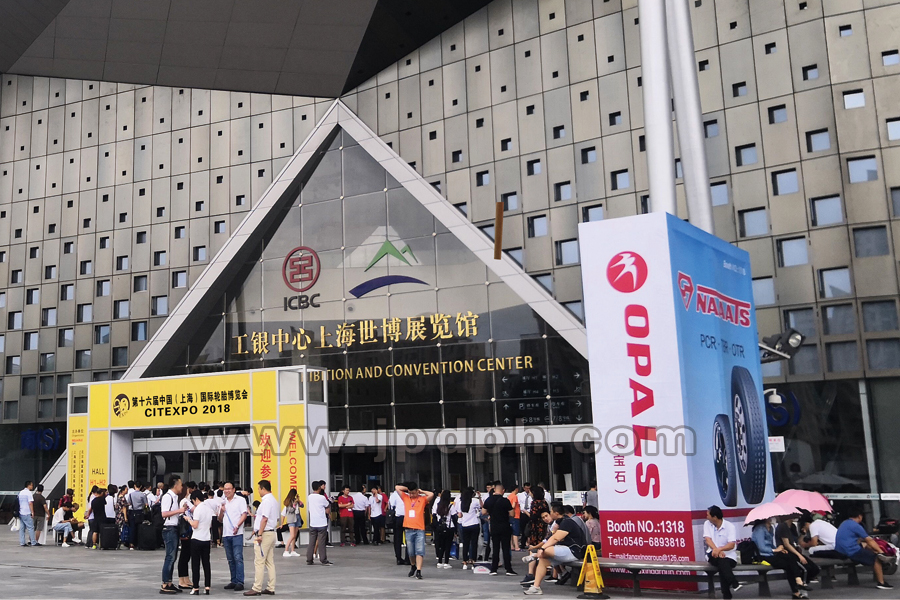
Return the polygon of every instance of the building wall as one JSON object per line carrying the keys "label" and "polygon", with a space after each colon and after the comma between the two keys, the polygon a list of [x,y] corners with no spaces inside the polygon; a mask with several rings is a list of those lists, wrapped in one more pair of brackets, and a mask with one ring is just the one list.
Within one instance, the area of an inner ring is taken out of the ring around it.
{"label": "building wall", "polygon": [[[0,79],[0,282],[0,334],[2,342],[3,423],[65,420],[66,383],[119,377],[163,321],[167,310],[154,305],[163,299],[171,310],[313,127],[331,101],[304,98],[3,75]],[[136,335],[139,327],[146,327],[146,335]]]}
{"label": "building wall", "polygon": [[[710,176],[714,194],[716,233],[751,253],[761,336],[771,335],[792,324],[808,336],[808,344],[782,373],[782,364],[766,366],[770,382],[900,374],[897,315],[898,277],[895,246],[900,238],[896,217],[900,215],[900,121],[888,126],[900,113],[899,2],[880,0],[690,0]],[[475,223],[491,231],[495,202],[514,192],[519,204],[504,213],[504,249],[519,257],[527,272],[547,283],[556,299],[580,313],[580,267],[563,259],[564,242],[577,238],[577,224],[597,214],[607,218],[638,214],[647,205],[647,177],[643,146],[638,0],[497,0],[387,69],[345,98],[348,105]],[[680,216],[687,217],[682,179],[677,179]],[[528,174],[531,161],[540,161],[540,173]],[[858,166],[865,182],[852,182]],[[547,216],[546,235],[532,235],[541,229]]]}

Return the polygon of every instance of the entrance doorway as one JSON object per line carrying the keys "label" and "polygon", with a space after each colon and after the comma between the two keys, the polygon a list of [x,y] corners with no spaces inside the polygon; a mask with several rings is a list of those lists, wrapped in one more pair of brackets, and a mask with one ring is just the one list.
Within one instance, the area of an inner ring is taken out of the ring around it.
{"label": "entrance doorway", "polygon": [[215,481],[232,481],[236,486],[253,487],[251,480],[251,458],[249,450],[195,452],[193,451],[168,450],[152,452],[134,452],[133,471],[135,480],[155,485],[159,482],[167,482],[172,475],[176,475],[187,481],[211,483]]}

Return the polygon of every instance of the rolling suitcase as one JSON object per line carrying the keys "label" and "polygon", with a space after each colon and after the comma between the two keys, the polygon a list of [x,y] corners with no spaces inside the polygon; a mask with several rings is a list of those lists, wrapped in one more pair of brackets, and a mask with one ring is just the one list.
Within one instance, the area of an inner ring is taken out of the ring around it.
{"label": "rolling suitcase", "polygon": [[103,550],[118,550],[119,536],[118,528],[114,522],[112,523],[105,523],[100,528],[99,536],[100,548]]}
{"label": "rolling suitcase", "polygon": [[157,547],[157,538],[156,529],[154,525],[148,521],[145,521],[138,525],[138,546],[139,550],[155,550]]}

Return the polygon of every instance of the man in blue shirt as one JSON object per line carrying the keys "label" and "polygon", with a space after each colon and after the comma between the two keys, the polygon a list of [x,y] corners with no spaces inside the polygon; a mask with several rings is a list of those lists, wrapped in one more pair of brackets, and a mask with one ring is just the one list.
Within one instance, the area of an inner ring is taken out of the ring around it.
{"label": "man in blue shirt", "polygon": [[868,534],[861,524],[863,517],[863,512],[855,507],[849,511],[847,519],[838,527],[835,542],[835,550],[844,555],[855,562],[873,567],[875,577],[878,582],[877,588],[888,590],[894,587],[884,580],[882,566],[880,558],[883,554],[882,550]]}

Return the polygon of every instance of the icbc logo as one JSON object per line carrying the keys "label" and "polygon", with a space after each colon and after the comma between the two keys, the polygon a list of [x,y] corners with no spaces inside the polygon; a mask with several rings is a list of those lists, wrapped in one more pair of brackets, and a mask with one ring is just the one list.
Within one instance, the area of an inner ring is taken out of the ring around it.
{"label": "icbc logo", "polygon": [[286,285],[295,292],[302,293],[314,286],[320,274],[320,261],[316,252],[310,248],[301,246],[292,250],[286,257],[283,264],[283,279]]}
{"label": "icbc logo", "polygon": [[611,286],[618,291],[624,293],[632,293],[641,288],[647,279],[648,269],[645,261],[639,254],[632,252],[621,252],[613,257],[608,264],[607,271],[607,278]]}

